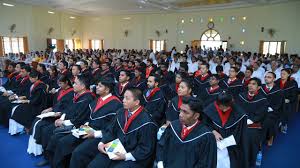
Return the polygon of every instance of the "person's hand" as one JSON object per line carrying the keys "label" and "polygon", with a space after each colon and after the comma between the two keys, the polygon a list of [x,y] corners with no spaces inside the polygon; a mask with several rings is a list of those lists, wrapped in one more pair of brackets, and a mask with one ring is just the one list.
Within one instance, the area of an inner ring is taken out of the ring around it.
{"label": "person's hand", "polygon": [[21,96],[17,99],[21,100],[25,100],[26,98],[26,96]]}
{"label": "person's hand", "polygon": [[9,98],[10,101],[15,100],[17,96],[18,95],[11,95]]}
{"label": "person's hand", "polygon": [[125,154],[123,154],[119,152],[115,153],[116,157],[112,158],[112,160],[125,160],[126,159]]}
{"label": "person's hand", "polygon": [[102,153],[107,155],[107,153],[105,149],[106,145],[102,143],[99,143],[98,146],[98,150]]}
{"label": "person's hand", "polygon": [[223,138],[218,132],[214,130],[213,133],[215,137],[216,140],[219,141],[223,140]]}
{"label": "person's hand", "polygon": [[[55,112],[55,116],[53,117],[60,117],[61,116],[61,112]],[[49,110],[49,112],[50,112],[50,111]]]}
{"label": "person's hand", "polygon": [[9,96],[8,92],[6,91],[1,95],[6,97]]}
{"label": "person's hand", "polygon": [[63,120],[59,119],[58,118],[55,122],[55,126],[57,127],[61,127],[63,124]]}
{"label": "person's hand", "polygon": [[41,112],[42,114],[47,113],[51,111],[51,108],[46,108],[48,109],[45,109]]}
{"label": "person's hand", "polygon": [[94,131],[92,130],[88,130],[86,135],[82,137],[84,138],[83,139],[91,138],[95,138],[94,133]]}

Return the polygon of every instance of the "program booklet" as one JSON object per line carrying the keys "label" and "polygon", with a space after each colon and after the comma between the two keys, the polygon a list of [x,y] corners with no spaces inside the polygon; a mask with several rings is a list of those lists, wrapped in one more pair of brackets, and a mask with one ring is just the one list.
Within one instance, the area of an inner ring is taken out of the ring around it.
{"label": "program booklet", "polygon": [[105,149],[110,159],[115,158],[117,155],[114,153],[119,153],[117,152],[124,154],[126,154],[127,153],[124,147],[119,139],[116,139],[106,144],[107,145],[108,145]]}

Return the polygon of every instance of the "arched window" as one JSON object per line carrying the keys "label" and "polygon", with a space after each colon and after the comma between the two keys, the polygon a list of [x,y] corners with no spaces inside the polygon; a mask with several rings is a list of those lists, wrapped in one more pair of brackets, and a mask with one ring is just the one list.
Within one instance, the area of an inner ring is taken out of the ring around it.
{"label": "arched window", "polygon": [[201,39],[201,46],[203,49],[205,45],[206,50],[207,49],[211,48],[214,49],[214,47],[219,48],[222,44],[222,47],[225,51],[227,47],[227,41],[222,41],[221,38],[220,34],[215,30],[213,29],[209,29],[207,30],[202,34]]}

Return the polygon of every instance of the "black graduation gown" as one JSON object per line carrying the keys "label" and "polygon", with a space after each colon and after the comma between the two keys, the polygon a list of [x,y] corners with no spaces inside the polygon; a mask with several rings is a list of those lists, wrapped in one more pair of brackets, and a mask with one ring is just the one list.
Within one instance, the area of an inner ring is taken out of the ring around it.
{"label": "black graduation gown", "polygon": [[46,73],[40,73],[40,77],[39,78],[42,82],[43,80],[43,83],[47,84],[48,86],[50,82],[50,78],[49,75]]}
{"label": "black graduation gown", "polygon": [[124,97],[124,94],[127,89],[131,87],[131,83],[129,81],[127,85],[125,85],[125,86],[122,90],[122,92],[119,88],[120,83],[116,84],[114,88],[114,95],[115,95],[122,101]]}
{"label": "black graduation gown", "polygon": [[[13,106],[17,105],[18,104],[13,104],[9,101],[8,97],[3,97],[2,95],[0,106],[0,114],[1,122],[4,126],[8,126],[8,122],[10,117],[11,117],[11,113]],[[13,92],[19,96],[26,96],[28,99],[30,94],[29,95],[31,84],[29,78],[21,78],[17,80],[15,84],[16,84],[12,90]]]}
{"label": "black graduation gown", "polygon": [[96,69],[91,72],[92,78],[91,82],[92,86],[94,83],[96,85],[98,81],[101,77],[100,69],[98,69],[100,68]]}
{"label": "black graduation gown", "polygon": [[168,101],[170,101],[171,100],[179,94],[177,94],[176,83],[170,83],[172,84],[167,84],[166,92],[167,92],[165,96]]}
{"label": "black graduation gown", "polygon": [[231,95],[232,93],[233,98],[236,99],[237,99],[239,95],[243,90],[243,85],[241,81],[240,79],[239,81],[238,77],[236,80],[229,84],[228,81],[229,78],[225,78],[227,79],[222,80],[222,82],[220,82],[220,86],[223,90],[227,90]]}
{"label": "black graduation gown", "polygon": [[22,125],[26,128],[30,128],[35,117],[40,114],[42,110],[46,108],[46,103],[47,103],[45,98],[46,94],[46,85],[43,83],[39,83],[37,86],[32,89],[30,93],[30,97],[27,99],[31,101],[30,102],[29,104],[20,104],[15,110],[11,118]]}
{"label": "black graduation gown", "polygon": [[[65,120],[70,120],[72,124],[76,127],[78,127],[84,124],[84,122],[88,119],[89,113],[89,104],[92,100],[93,102],[94,97],[91,93],[88,93],[81,95],[75,103],[74,99],[73,101],[64,112],[65,115],[66,113]],[[52,146],[55,145],[57,139],[56,138],[55,140],[56,136],[52,136],[54,131],[56,127],[55,127],[54,123],[52,123],[42,128],[41,133],[41,143],[44,149],[51,149]],[[52,141],[51,145],[49,144],[48,144],[51,139]],[[59,134],[54,134],[60,136],[62,136]]]}
{"label": "black graduation gown", "polygon": [[208,106],[211,103],[215,101],[218,95],[218,94],[222,92],[222,89],[219,87],[218,89],[214,90],[211,92],[209,92],[210,87],[206,88],[205,89],[202,93],[201,91],[201,94],[196,97],[199,98],[202,100],[204,107]]}
{"label": "black graduation gown", "polygon": [[210,86],[209,81],[210,75],[207,76],[209,77],[207,77],[202,80],[201,81],[201,76],[197,77],[194,78],[194,83],[193,81],[194,85],[194,91],[196,95],[200,95],[205,89],[206,88]]}
{"label": "black graduation gown", "polygon": [[166,129],[161,138],[158,142],[157,147],[157,152],[156,156],[158,161],[163,161],[164,168],[215,168],[217,161],[217,150],[216,141],[214,136],[207,126],[203,123],[201,123],[194,128],[187,137],[182,141],[181,136],[182,126],[179,120],[176,120],[171,122],[171,123]]}
{"label": "black graduation gown", "polygon": [[237,77],[239,80],[243,80],[245,76],[245,74],[241,71],[239,71],[237,75]]}
{"label": "black graduation gown", "polygon": [[264,125],[264,129],[265,135],[267,139],[271,137],[276,135],[277,130],[283,103],[284,99],[283,98],[284,96],[279,86],[275,84],[271,90],[269,91],[265,90],[265,85],[262,86],[261,91],[265,96],[267,99],[269,103],[269,107],[271,107],[273,111],[268,111],[266,118],[263,125]]}
{"label": "black graduation gown", "polygon": [[[108,125],[110,125],[116,114],[116,111],[122,107],[122,103],[118,100],[112,100],[101,107],[101,108],[94,112],[96,106],[97,100],[94,100],[89,106],[90,112],[90,116],[88,122],[89,122],[89,126],[93,128],[95,130],[105,130]],[[56,143],[54,155],[53,164],[56,167],[67,167],[69,161],[68,157],[76,147],[86,140],[84,139],[74,137],[72,134],[68,134],[63,137]],[[71,165],[72,168],[75,167],[83,167],[89,163],[92,159],[92,158],[89,159],[84,156],[78,155],[80,156],[74,156],[73,160],[72,158],[73,163]],[[85,152],[84,150],[83,153],[89,152],[88,153],[87,155],[96,155],[95,151],[97,152],[97,145],[95,146],[90,146],[86,144],[91,144],[91,142],[87,142],[89,143],[82,144],[87,147]],[[95,139],[91,139],[88,141],[95,141],[99,143],[100,139],[93,138]],[[90,148],[94,148],[95,150],[91,150]]]}
{"label": "black graduation gown", "polygon": [[[35,139],[37,144],[39,144],[41,143],[42,129],[47,126],[53,124],[53,122],[58,118],[43,118],[45,119],[36,118],[34,122],[32,124],[32,128],[30,134],[33,135],[34,139]],[[57,99],[58,94],[56,94],[56,98],[55,103],[52,108],[53,108],[52,112],[58,112],[65,113],[65,110],[70,106],[73,104],[74,91],[70,91],[70,92],[66,94],[59,99]],[[58,93],[61,91],[60,89]]]}
{"label": "black graduation gown", "polygon": [[168,105],[168,107],[166,111],[166,119],[167,121],[171,121],[178,120],[179,118],[180,109],[179,108],[181,107],[178,107],[179,99],[179,97],[177,96],[175,97],[174,97]]}
{"label": "black graduation gown", "polygon": [[249,160],[249,166],[254,166],[255,164],[257,154],[259,150],[259,146],[260,146],[263,135],[263,129],[262,131],[264,121],[267,113],[267,111],[269,104],[266,97],[260,92],[256,95],[250,101],[248,98],[248,92],[244,92],[240,94],[239,93],[239,97],[236,101],[236,103],[242,107],[245,110],[248,117],[254,124],[250,125],[248,125],[248,147],[249,151],[248,155],[249,157],[248,162]]}
{"label": "black graduation gown", "polygon": [[154,95],[146,97],[147,90],[145,90],[143,94],[144,101],[143,104],[145,108],[145,109],[150,115],[157,124],[160,125],[164,123],[165,121],[165,113],[166,103],[164,98],[163,93],[161,90],[157,91]]}
{"label": "black graduation gown", "polygon": [[155,155],[157,125],[155,123],[146,111],[144,110],[136,117],[128,128],[128,131],[125,133],[123,129],[126,121],[126,118],[124,112],[124,108],[117,111],[117,115],[115,119],[108,129],[103,135],[101,142],[105,144],[114,140],[118,138],[121,142],[127,152],[132,154],[136,161],[113,161],[108,158],[108,156],[101,153],[98,153],[94,160],[89,164],[88,168],[97,168],[101,167],[102,168],[111,167],[116,164],[120,167],[126,167],[125,165],[130,164],[131,168],[135,168],[136,167],[141,168],[145,168],[152,167]]}
{"label": "black graduation gown", "polygon": [[215,103],[211,103],[209,106],[204,109],[204,113],[203,120],[206,124],[207,126],[221,134],[222,138],[226,138],[232,135],[233,135],[237,145],[227,147],[228,152],[230,159],[230,167],[233,168],[247,168],[248,166],[248,158],[247,153],[248,155],[247,136],[247,116],[242,108],[237,105],[234,104],[232,107],[232,111],[227,121],[223,127],[222,122],[222,121],[215,106]]}
{"label": "black graduation gown", "polygon": [[147,88],[147,81],[146,80],[142,78],[138,80],[137,78],[133,78],[133,80],[131,82],[132,86],[139,88],[142,92]]}
{"label": "black graduation gown", "polygon": [[[285,125],[288,121],[288,118],[293,114],[296,112],[296,108],[298,101],[298,96],[297,98],[298,93],[297,88],[298,90],[298,86],[296,81],[292,79],[288,80],[284,88],[281,89],[283,93],[284,97],[281,116],[281,120]],[[275,82],[279,87],[280,85],[280,79],[279,79]],[[285,103],[285,99],[291,100],[290,101],[289,103]]]}

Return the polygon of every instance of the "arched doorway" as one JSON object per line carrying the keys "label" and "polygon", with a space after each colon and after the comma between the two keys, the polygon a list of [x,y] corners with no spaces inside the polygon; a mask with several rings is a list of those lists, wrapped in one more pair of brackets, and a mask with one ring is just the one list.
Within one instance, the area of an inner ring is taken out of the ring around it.
{"label": "arched doorway", "polygon": [[227,47],[227,41],[222,41],[221,38],[220,34],[214,29],[209,29],[205,31],[202,35],[200,39],[200,45],[203,50],[204,46],[205,46],[206,50],[207,49],[211,48],[214,49],[214,47],[219,48],[222,44],[222,47],[225,51]]}

